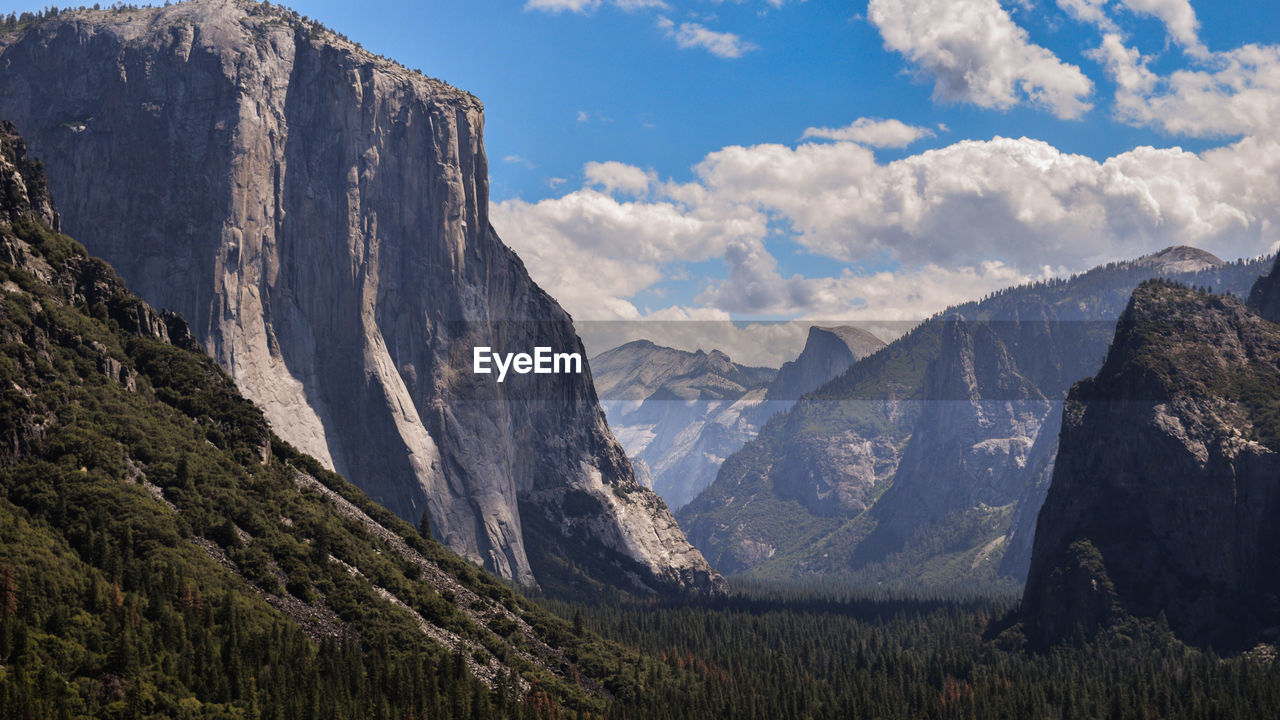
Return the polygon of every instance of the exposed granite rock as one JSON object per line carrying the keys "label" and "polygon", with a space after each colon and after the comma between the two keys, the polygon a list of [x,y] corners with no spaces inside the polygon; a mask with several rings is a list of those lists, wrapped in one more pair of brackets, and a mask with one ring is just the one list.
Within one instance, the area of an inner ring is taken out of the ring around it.
{"label": "exposed granite rock", "polygon": [[788,409],[800,397],[816,389],[848,369],[853,363],[883,347],[885,343],[867,331],[851,326],[821,327],[811,325],[803,351],[795,360],[783,364],[769,388],[766,398],[770,403],[770,414]]}
{"label": "exposed granite rock", "polygon": [[[183,319],[169,312],[158,312],[132,294],[108,265],[99,259],[87,257],[79,243],[59,233],[59,214],[53,202],[43,164],[27,156],[27,144],[10,121],[0,119],[0,185],[4,193],[0,200],[0,261],[30,275],[37,282],[59,290],[66,305],[87,308],[100,319],[113,321],[123,332],[140,337],[150,337],[187,349],[200,349]],[[96,359],[97,370],[132,392],[137,391],[137,374],[125,357],[100,342],[77,336],[55,338],[59,341],[89,349],[86,354]],[[12,460],[28,453],[31,443],[42,437],[45,423],[52,423],[54,418],[25,418],[15,427],[7,428],[0,443],[0,460]],[[34,328],[26,335],[0,335],[0,342],[31,346],[48,362],[48,338],[44,327]],[[270,439],[266,426],[248,428],[264,463],[270,456]],[[0,287],[0,292],[24,299],[31,295],[8,278]],[[32,298],[31,310],[38,315],[47,310]],[[15,386],[13,390],[25,395],[27,391]]]}
{"label": "exposed granite rock", "polygon": [[3,150],[0,154],[0,183],[3,187],[2,209],[4,222],[10,226],[25,222],[46,226],[56,232],[60,230],[60,216],[53,203],[42,163],[27,156],[27,145],[12,123],[6,120],[0,120],[0,140]]}
{"label": "exposed granite rock", "polygon": [[1222,266],[1224,261],[1210,253],[1190,246],[1172,246],[1161,251],[1137,258],[1124,264],[1126,267],[1153,271],[1156,275],[1165,275],[1201,272]]}
{"label": "exposed granite rock", "polygon": [[712,588],[722,582],[684,538],[660,499],[638,484],[596,401],[589,374],[522,376],[501,385],[470,372],[471,347],[484,344],[502,352],[530,351],[536,345],[585,355],[567,314],[536,285],[489,225],[482,105],[472,96],[377,57],[282,8],[230,0],[195,0],[161,9],[67,12],[0,40],[0,113],[14,119],[48,167],[69,231],[110,262],[144,299],[182,312],[199,338],[286,440],[337,470],[406,519],[430,512],[433,529],[452,549],[506,577],[529,584],[563,564],[530,560],[527,544],[559,553],[596,576],[616,576],[620,561],[636,585],[652,588]]}
{"label": "exposed granite rock", "polygon": [[[655,489],[677,511],[713,482],[723,461],[753,438],[770,417],[791,407],[797,399],[849,368],[855,361],[885,346],[881,340],[857,327],[811,327],[804,350],[796,360],[784,364],[781,370],[738,366],[720,351],[691,353],[658,346],[648,341],[635,341],[603,353],[592,360],[600,395],[614,431],[632,458],[643,460],[652,469]],[[802,468],[811,457],[839,464],[874,465],[887,448],[867,442],[846,448],[839,459],[801,452],[796,455]],[[845,504],[859,504],[864,488],[844,485],[814,488],[816,495],[840,497]],[[830,476],[826,467],[811,467],[804,471],[819,479]]]}
{"label": "exposed granite rock", "polygon": [[591,362],[600,398],[614,432],[637,467],[643,464],[651,474],[653,488],[674,510],[684,505],[712,482],[724,458],[741,448],[759,430],[748,418],[749,411],[761,404],[766,385],[775,375],[774,369],[739,366],[720,350],[690,352],[663,347],[641,339],[597,355]]}
{"label": "exposed granite rock", "polygon": [[1249,648],[1280,623],[1280,531],[1275,522],[1280,505],[1280,327],[1254,314],[1235,298],[1211,295],[1168,283],[1154,282],[1139,286],[1120,321],[1104,365],[1095,378],[1079,382],[1068,395],[1052,483],[1039,517],[1022,609],[1031,639],[1041,645],[1093,634],[1122,617],[1166,618],[1172,630],[1187,641],[1224,650]]}

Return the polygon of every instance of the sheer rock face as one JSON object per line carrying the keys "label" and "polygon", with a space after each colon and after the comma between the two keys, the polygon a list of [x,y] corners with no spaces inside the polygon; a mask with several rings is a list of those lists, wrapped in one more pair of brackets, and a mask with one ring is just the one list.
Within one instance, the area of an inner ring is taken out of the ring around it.
{"label": "sheer rock face", "polygon": [[370,54],[285,10],[228,0],[195,0],[170,7],[135,11],[69,12],[0,40],[0,114],[13,119],[47,167],[68,231],[109,262],[150,304],[182,311],[196,334],[283,438],[345,475],[394,511],[413,522],[428,510],[434,532],[453,549],[506,577],[533,584],[546,569],[530,558],[529,545],[568,553],[578,566],[609,575],[625,564],[627,577],[646,588],[711,587],[721,582],[685,539],[660,499],[637,484],[627,459],[607,428],[588,374],[520,376],[498,385],[494,376],[471,373],[471,347],[484,344],[500,352],[527,352],[540,345],[585,355],[567,314],[536,285],[489,225],[482,105],[474,97]]}
{"label": "sheer rock face", "polygon": [[873,335],[861,329],[850,326],[825,327],[811,326],[804,349],[796,360],[785,363],[779,370],[777,376],[770,386],[766,397],[770,414],[787,409],[802,396],[816,389],[848,369],[853,363],[883,347],[885,343]]}
{"label": "sheer rock face", "polygon": [[1226,649],[1244,649],[1280,630],[1280,533],[1275,521],[1280,508],[1280,429],[1276,420],[1280,397],[1280,327],[1247,310],[1239,301],[1166,284],[1139,286],[1120,322],[1104,366],[1095,378],[1076,384],[1067,399],[1053,480],[1039,518],[1022,609],[1032,639],[1043,645],[1093,633],[1124,616],[1154,618],[1163,613],[1174,632],[1190,642]]}

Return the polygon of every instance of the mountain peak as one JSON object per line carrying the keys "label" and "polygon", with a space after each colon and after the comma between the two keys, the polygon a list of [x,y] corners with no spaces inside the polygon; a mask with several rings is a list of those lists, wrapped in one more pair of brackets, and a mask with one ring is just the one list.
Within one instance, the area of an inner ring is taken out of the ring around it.
{"label": "mountain peak", "polygon": [[1183,245],[1169,247],[1155,253],[1140,257],[1127,263],[1128,267],[1141,268],[1149,268],[1158,272],[1171,273],[1197,272],[1222,266],[1225,262],[1209,252],[1194,247]]}
{"label": "mountain peak", "polygon": [[886,344],[867,331],[851,326],[825,326],[813,325],[809,329],[805,347],[797,359],[783,365],[768,392],[768,399],[791,402],[812,391],[843,372],[857,360],[871,354]]}

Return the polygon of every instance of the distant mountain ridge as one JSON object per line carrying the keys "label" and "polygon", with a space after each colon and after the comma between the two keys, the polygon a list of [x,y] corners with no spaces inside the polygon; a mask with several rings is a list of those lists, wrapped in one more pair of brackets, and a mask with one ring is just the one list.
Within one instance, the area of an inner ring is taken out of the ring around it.
{"label": "distant mountain ridge", "polygon": [[795,360],[782,364],[766,395],[766,400],[771,402],[771,413],[787,409],[802,396],[816,389],[849,368],[858,360],[884,347],[885,342],[863,329],[851,326],[811,326],[805,344],[800,355]]}
{"label": "distant mountain ridge", "polygon": [[719,350],[690,352],[659,346],[647,340],[639,340],[611,349],[591,359],[597,389],[612,429],[633,462],[648,471],[655,491],[674,509],[682,505],[713,480],[720,462],[754,436],[756,429],[746,418],[747,411],[762,401],[767,383],[777,374],[774,369],[739,366]]}
{"label": "distant mountain ridge", "polygon": [[680,509],[713,481],[722,461],[757,435],[760,426],[773,415],[790,408],[799,397],[841,373],[858,359],[885,345],[881,340],[861,329],[848,326],[811,326],[802,353],[779,370],[738,366],[719,350],[690,352],[658,346],[647,340],[630,342],[592,358],[597,386],[612,428],[641,472],[647,471],[655,489],[673,509]]}
{"label": "distant mountain ridge", "polygon": [[1113,263],[1068,278],[1015,287],[944,311],[851,368],[766,424],[757,438],[724,463],[714,484],[677,514],[688,535],[718,569],[769,578],[839,577],[918,588],[960,583],[1015,588],[1026,572],[1035,520],[1056,455],[1056,417],[1070,385],[1097,370],[1133,288],[1152,275],[1166,274],[1183,282],[1244,295],[1265,266],[1263,259],[1225,263],[1200,249],[1175,247],[1133,261]]}

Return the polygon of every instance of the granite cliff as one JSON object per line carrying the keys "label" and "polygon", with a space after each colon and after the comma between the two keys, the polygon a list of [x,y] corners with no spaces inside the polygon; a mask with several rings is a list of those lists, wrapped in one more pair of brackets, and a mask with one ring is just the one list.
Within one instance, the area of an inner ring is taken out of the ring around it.
{"label": "granite cliff", "polygon": [[[229,718],[272,714],[333,720],[378,717],[456,717],[467,702],[495,690],[557,709],[599,716],[619,707],[619,676],[644,656],[578,629],[447,550],[272,433],[265,418],[193,339],[181,317],[154,309],[131,292],[107,264],[62,232],[41,164],[26,156],[26,144],[9,122],[0,120],[0,587],[5,665],[0,694],[0,717]],[[511,717],[513,711],[482,702],[461,716]],[[333,692],[358,677],[359,690]],[[417,677],[438,677],[434,689]]]}
{"label": "granite cliff", "polygon": [[[880,349],[885,343],[867,331],[851,326],[811,326],[804,347],[798,358],[782,365],[766,394],[767,406],[769,415],[788,409],[796,400],[844,372],[858,360]],[[768,417],[760,417],[760,423],[766,421]]]}
{"label": "granite cliff", "polygon": [[[1050,487],[1039,518],[1022,610],[1029,638],[1040,645],[1089,636],[1128,617],[1154,619],[1163,616],[1172,631],[1186,641],[1226,650],[1246,649],[1280,634],[1280,533],[1274,521],[1280,507],[1280,327],[1232,299],[1165,282],[1151,282],[1138,287],[1117,326],[1114,342],[1098,375],[1074,385],[1066,402],[1059,449]],[[1257,284],[1255,299],[1274,291],[1274,274]]]}
{"label": "granite cliff", "polygon": [[499,385],[469,370],[473,345],[513,353],[542,346],[585,355],[567,314],[535,284],[488,223],[488,194],[482,106],[473,96],[375,55],[284,8],[234,0],[194,0],[165,8],[66,12],[0,38],[0,114],[13,120],[46,166],[68,230],[108,262],[151,304],[182,312],[198,338],[285,440],[343,474],[398,515],[415,522],[426,512],[436,536],[464,556],[521,583],[572,582],[575,573],[649,589],[714,588],[722,582],[686,540],[659,497],[637,483],[630,465],[605,423],[588,370],[582,375],[521,376]]}

